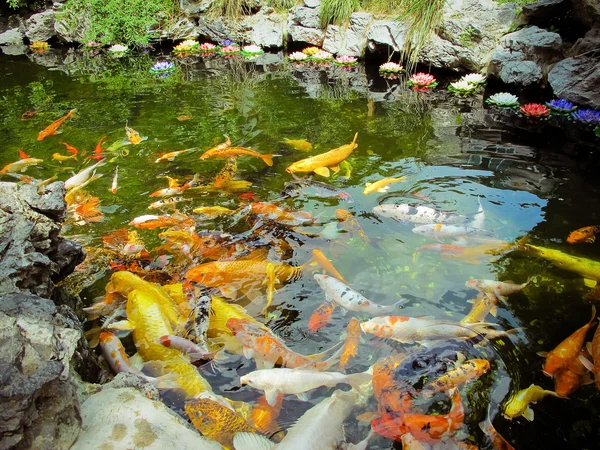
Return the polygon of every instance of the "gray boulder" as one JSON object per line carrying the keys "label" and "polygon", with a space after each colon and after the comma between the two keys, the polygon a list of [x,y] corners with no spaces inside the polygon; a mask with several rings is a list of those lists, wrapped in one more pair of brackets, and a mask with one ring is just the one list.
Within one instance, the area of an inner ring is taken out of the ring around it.
{"label": "gray boulder", "polygon": [[89,12],[87,10],[81,11],[74,11],[71,9],[66,8],[64,4],[58,4],[55,8],[55,16],[54,29],[58,37],[62,40],[68,43],[74,43],[76,42],[85,43],[86,40],[85,35],[90,26]]}
{"label": "gray boulder", "polygon": [[187,15],[196,15],[208,11],[214,0],[180,0],[180,9],[184,11]]}
{"label": "gray boulder", "polygon": [[6,31],[0,34],[0,46],[17,45],[22,45],[24,41],[24,35],[19,28],[14,28]]}
{"label": "gray boulder", "polygon": [[54,29],[55,23],[54,11],[52,9],[33,15],[26,21],[26,29],[25,34],[30,41],[46,41],[56,35],[55,28]]}
{"label": "gray boulder", "polygon": [[291,9],[288,16],[290,21],[295,24],[305,27],[312,28],[320,28],[320,8],[317,9],[299,6]]}
{"label": "gray boulder", "polygon": [[193,21],[185,17],[175,21],[169,20],[171,19],[165,16],[160,18],[155,26],[149,30],[149,35],[151,36],[151,40],[166,40],[164,39],[176,40],[195,39],[198,35],[198,29]]}
{"label": "gray boulder", "polygon": [[17,44],[19,45],[14,45],[0,46],[0,50],[3,54],[8,55],[14,55],[12,56],[22,55],[26,54],[28,52],[28,48],[29,47],[24,44]]}
{"label": "gray boulder", "polygon": [[590,58],[568,58],[561,61],[554,66],[548,75],[548,81],[554,92],[557,97],[566,99],[575,103],[587,105],[595,109],[600,109],[600,91],[598,88],[600,85],[600,63],[598,59]]}
{"label": "gray boulder", "polygon": [[494,75],[506,83],[512,83],[526,86],[540,82],[547,76],[550,65],[560,59],[561,55],[562,41],[560,35],[533,26],[508,34],[501,39],[500,44],[494,53],[488,67],[488,74]]}
{"label": "gray boulder", "polygon": [[257,15],[255,21],[249,21],[246,25],[251,29],[250,42],[265,48],[282,48],[284,45],[286,23],[287,15],[273,13],[266,15]]}
{"label": "gray boulder", "polygon": [[351,15],[349,26],[347,28],[331,25],[328,26],[325,38],[323,44],[323,49],[334,54],[359,57],[363,56],[366,48],[368,39],[367,34],[369,28],[373,21],[373,15],[368,13],[360,12],[356,12]]}
{"label": "gray boulder", "polygon": [[302,42],[318,46],[322,46],[325,36],[325,31],[319,29],[313,28],[309,28],[297,25],[290,25],[288,29],[288,36],[291,41],[296,42]]}
{"label": "gray boulder", "polygon": [[405,45],[407,28],[406,24],[401,22],[385,20],[375,20],[369,29],[367,34],[367,38],[371,47],[375,48],[378,46],[388,46],[397,52],[402,51]]}
{"label": "gray boulder", "polygon": [[317,8],[321,6],[321,0],[304,0],[304,5],[310,8]]}

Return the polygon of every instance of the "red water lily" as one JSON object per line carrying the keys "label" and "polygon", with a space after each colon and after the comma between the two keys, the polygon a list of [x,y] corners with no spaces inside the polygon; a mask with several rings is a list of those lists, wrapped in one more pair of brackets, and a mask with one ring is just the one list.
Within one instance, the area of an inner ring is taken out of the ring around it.
{"label": "red water lily", "polygon": [[532,103],[526,104],[521,106],[520,109],[521,113],[527,117],[536,118],[548,117],[550,113],[550,109],[546,106],[538,103]]}

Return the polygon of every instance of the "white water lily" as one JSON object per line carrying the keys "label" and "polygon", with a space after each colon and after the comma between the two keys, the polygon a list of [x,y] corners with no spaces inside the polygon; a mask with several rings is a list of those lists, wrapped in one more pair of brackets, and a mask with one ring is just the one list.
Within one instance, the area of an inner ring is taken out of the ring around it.
{"label": "white water lily", "polygon": [[492,104],[497,106],[508,107],[518,106],[519,104],[518,97],[509,93],[504,92],[500,93],[497,93],[489,97],[486,101],[487,103]]}
{"label": "white water lily", "polygon": [[179,44],[183,47],[193,47],[200,44],[197,41],[193,40],[185,40]]}
{"label": "white water lily", "polygon": [[485,76],[479,73],[469,73],[471,74],[464,75],[461,79],[461,81],[465,81],[472,84],[481,84],[485,82],[486,78]]}
{"label": "white water lily", "polygon": [[472,84],[469,82],[462,79],[458,81],[453,83],[450,83],[451,90],[461,93],[469,93],[475,90],[476,89],[476,85]]}
{"label": "white water lily", "polygon": [[379,66],[379,71],[383,72],[394,73],[398,73],[402,71],[403,70],[403,66],[399,64],[392,62],[388,62],[383,64]]}
{"label": "white water lily", "polygon": [[316,60],[329,60],[333,58],[333,55],[327,51],[321,50],[313,55],[312,58]]}
{"label": "white water lily", "polygon": [[304,61],[308,59],[310,57],[306,54],[301,52],[292,52],[288,57],[289,60],[294,61]]}
{"label": "white water lily", "polygon": [[115,44],[110,47],[109,47],[108,51],[116,53],[123,53],[128,51],[128,47],[120,44]]}
{"label": "white water lily", "polygon": [[256,45],[252,45],[254,44],[250,45],[247,45],[242,48],[242,51],[246,53],[257,54],[262,53],[263,51],[261,47]]}

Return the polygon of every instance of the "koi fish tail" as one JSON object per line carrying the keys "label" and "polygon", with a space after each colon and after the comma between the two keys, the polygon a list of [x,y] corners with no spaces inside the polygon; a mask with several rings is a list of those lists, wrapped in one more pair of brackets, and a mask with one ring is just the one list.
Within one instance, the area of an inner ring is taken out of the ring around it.
{"label": "koi fish tail", "polygon": [[344,350],[343,342],[341,342],[332,347],[333,349],[337,346],[341,346],[330,358],[324,361],[319,362],[315,364],[315,369],[321,371],[327,370],[338,362]]}
{"label": "koi fish tail", "polygon": [[68,114],[66,115],[70,118],[76,117],[77,115],[77,110],[76,108],[71,110],[70,110]]}
{"label": "koi fish tail", "polygon": [[529,240],[529,236],[524,236],[516,241],[512,248],[517,251],[525,252],[529,250],[529,246],[528,244]]}
{"label": "koi fish tail", "polygon": [[354,138],[352,142],[352,145],[353,147],[356,143],[358,135],[358,132],[356,132]]}
{"label": "koi fish tail", "polygon": [[273,166],[273,156],[275,155],[269,154],[264,154],[266,155],[262,155],[261,159],[269,166]]}
{"label": "koi fish tail", "polygon": [[348,375],[346,382],[362,396],[366,396],[366,393],[364,392],[364,388],[366,384],[372,382],[372,374],[365,372],[359,373]]}
{"label": "koi fish tail", "polygon": [[337,355],[339,357],[343,351],[343,347],[344,341],[341,341],[334,345],[328,349],[320,353],[315,354],[306,356],[309,359],[318,362],[322,362],[323,358],[328,355],[331,351],[336,350],[337,350],[335,354],[331,357],[333,357]]}

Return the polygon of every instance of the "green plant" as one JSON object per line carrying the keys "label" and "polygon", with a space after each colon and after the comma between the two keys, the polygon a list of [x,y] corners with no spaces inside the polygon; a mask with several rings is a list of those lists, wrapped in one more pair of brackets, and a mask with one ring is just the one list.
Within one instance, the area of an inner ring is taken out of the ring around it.
{"label": "green plant", "polygon": [[249,14],[252,8],[250,2],[247,0],[215,0],[212,4],[209,10],[209,15],[214,18],[222,16],[233,21],[239,21],[240,16]]}
{"label": "green plant", "polygon": [[279,10],[288,10],[293,7],[300,3],[298,0],[268,0],[267,2],[269,6]]}
{"label": "green plant", "polygon": [[470,27],[469,27],[462,32],[459,38],[462,46],[467,47],[468,47],[472,46],[475,40],[478,36],[478,34],[474,28]]}
{"label": "green plant", "polygon": [[320,18],[322,28],[326,28],[330,24],[344,26],[348,24],[351,15],[360,8],[359,0],[322,0]]}
{"label": "green plant", "polygon": [[522,6],[534,3],[538,1],[539,0],[497,0],[497,3],[500,4],[511,3],[515,3],[518,5]]}
{"label": "green plant", "polygon": [[386,16],[392,15],[396,15],[400,7],[402,0],[360,0],[361,8],[365,10],[374,14]]}
{"label": "green plant", "polygon": [[445,0],[401,0],[402,13],[400,19],[406,21],[408,28],[406,38],[406,42],[403,54],[410,64],[416,64],[418,55],[422,48],[428,41],[442,20]]}

